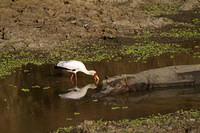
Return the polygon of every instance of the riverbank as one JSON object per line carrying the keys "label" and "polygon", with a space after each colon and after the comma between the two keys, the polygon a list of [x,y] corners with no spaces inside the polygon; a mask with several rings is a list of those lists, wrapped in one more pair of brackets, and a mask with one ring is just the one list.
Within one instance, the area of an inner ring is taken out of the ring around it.
{"label": "riverbank", "polygon": [[88,133],[117,133],[135,133],[139,132],[144,133],[153,133],[157,132],[162,133],[166,132],[171,133],[175,133],[179,132],[184,133],[196,133],[200,132],[200,111],[198,110],[193,110],[185,111],[181,110],[174,113],[173,113],[162,115],[161,114],[153,115],[147,118],[142,118],[134,120],[130,120],[110,121],[105,121],[101,120],[97,121],[89,121],[87,120],[80,124],[80,125],[73,127],[67,127],[61,128],[56,131],[52,132],[55,133],[83,133],[81,132]]}

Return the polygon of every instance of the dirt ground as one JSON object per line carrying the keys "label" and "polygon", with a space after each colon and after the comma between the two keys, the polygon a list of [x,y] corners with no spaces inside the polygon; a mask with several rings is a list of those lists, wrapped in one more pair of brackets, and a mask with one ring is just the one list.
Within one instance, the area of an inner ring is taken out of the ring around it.
{"label": "dirt ground", "polygon": [[0,7],[0,49],[10,48],[16,50],[22,49],[33,50],[43,50],[45,51],[52,50],[56,47],[60,47],[67,42],[74,44],[83,45],[87,44],[100,43],[104,40],[109,39],[114,39],[120,37],[125,37],[129,34],[135,34],[142,30],[159,28],[174,23],[174,21],[168,17],[160,15],[161,10],[155,7],[162,5],[164,13],[166,8],[172,13],[179,11],[191,10],[198,7],[200,2],[197,0],[152,0],[148,1],[142,0],[55,0],[8,0],[1,0]]}

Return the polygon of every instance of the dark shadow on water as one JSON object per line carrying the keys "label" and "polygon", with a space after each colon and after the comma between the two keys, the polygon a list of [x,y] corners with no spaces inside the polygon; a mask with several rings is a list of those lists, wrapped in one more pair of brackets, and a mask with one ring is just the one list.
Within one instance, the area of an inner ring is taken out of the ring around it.
{"label": "dark shadow on water", "polygon": [[[101,119],[106,120],[133,119],[140,117],[144,117],[152,114],[173,112],[179,109],[186,108],[184,109],[197,108],[200,106],[200,95],[199,88],[177,88],[161,90],[153,90],[145,92],[130,93],[114,96],[113,97],[109,96],[102,99],[97,99],[91,98],[91,95],[98,92],[100,88],[94,89],[88,89],[86,94],[85,92],[81,99],[74,100],[72,99],[61,99],[58,94],[62,94],[69,89],[74,87],[69,79],[72,74],[62,70],[55,70],[53,65],[47,65],[37,66],[29,64],[6,78],[0,80],[0,132],[15,133],[42,133],[57,129],[59,127],[74,125],[86,120],[97,120]],[[86,63],[86,67],[89,69],[96,69],[101,80],[108,76],[126,73],[137,73],[149,69],[173,65],[192,64],[199,64],[200,60],[195,59],[182,54],[174,56],[174,59],[170,59],[170,55],[164,55],[160,57],[155,57],[148,60],[147,63],[136,63],[131,60],[133,59],[125,58],[119,61],[109,62],[105,61],[96,63]],[[86,85],[94,82],[93,77],[78,72],[78,83],[77,90],[83,90]],[[114,107],[121,107],[118,109],[111,109]]]}

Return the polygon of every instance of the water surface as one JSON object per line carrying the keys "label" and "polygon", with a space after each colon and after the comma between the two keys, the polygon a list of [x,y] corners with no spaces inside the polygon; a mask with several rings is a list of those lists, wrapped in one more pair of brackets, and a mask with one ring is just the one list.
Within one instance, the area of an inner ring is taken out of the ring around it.
{"label": "water surface", "polygon": [[[71,74],[61,70],[55,70],[53,64],[40,66],[32,65],[30,64],[19,69],[14,73],[12,75],[0,80],[0,133],[42,133],[51,131],[60,127],[78,124],[84,120],[97,120],[101,119],[106,120],[133,119],[141,117],[145,117],[152,114],[173,112],[179,109],[183,109],[198,108],[200,105],[200,92],[198,86],[191,88],[178,88],[160,89],[134,93],[130,93],[114,96],[110,96],[96,100],[96,99],[91,98],[91,95],[100,91],[100,88],[94,89],[88,89],[85,97],[78,100],[66,99],[59,97],[59,94],[66,93],[67,90],[74,87],[69,80]],[[107,76],[112,76],[117,74],[130,73],[136,73],[148,69],[174,65],[191,64],[199,64],[200,60],[198,60],[186,55],[177,55],[174,59],[170,59],[168,54],[160,57],[155,57],[148,60],[147,63],[134,63],[131,59],[125,58],[119,61],[104,61],[96,63],[86,63],[87,69],[96,69],[101,79],[103,79]],[[78,88],[81,88],[89,84],[93,83],[93,78],[78,72]],[[113,110],[112,107],[124,107],[124,109],[119,109]],[[22,91],[22,89],[27,89],[30,91],[26,92]]]}

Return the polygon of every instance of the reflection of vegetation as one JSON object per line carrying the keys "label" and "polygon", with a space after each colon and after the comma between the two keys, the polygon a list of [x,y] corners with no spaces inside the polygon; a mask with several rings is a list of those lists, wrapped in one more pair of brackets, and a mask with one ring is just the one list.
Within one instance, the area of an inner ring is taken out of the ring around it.
{"label": "reflection of vegetation", "polygon": [[145,60],[149,57],[158,56],[159,56],[166,53],[170,53],[185,52],[185,53],[189,51],[188,50],[180,47],[180,45],[176,44],[160,44],[156,42],[152,42],[144,44],[142,43],[137,43],[134,45],[128,46],[124,46],[122,50],[122,54],[125,55],[133,55],[136,59],[136,61]]}
{"label": "reflection of vegetation", "polygon": [[[199,110],[195,110],[185,111],[181,110],[174,113],[163,115],[157,114],[159,115],[154,115],[148,118],[142,118],[134,120],[126,120],[128,119],[117,121],[101,121],[103,120],[95,121],[86,121],[77,127],[61,128],[54,132],[55,133],[69,133],[75,131],[96,132],[94,133],[101,132],[116,132],[121,133],[128,132],[126,133],[137,132],[184,132],[188,128],[193,127],[193,131],[197,130],[199,129],[200,121],[200,112]],[[86,129],[85,127],[91,127]]]}

